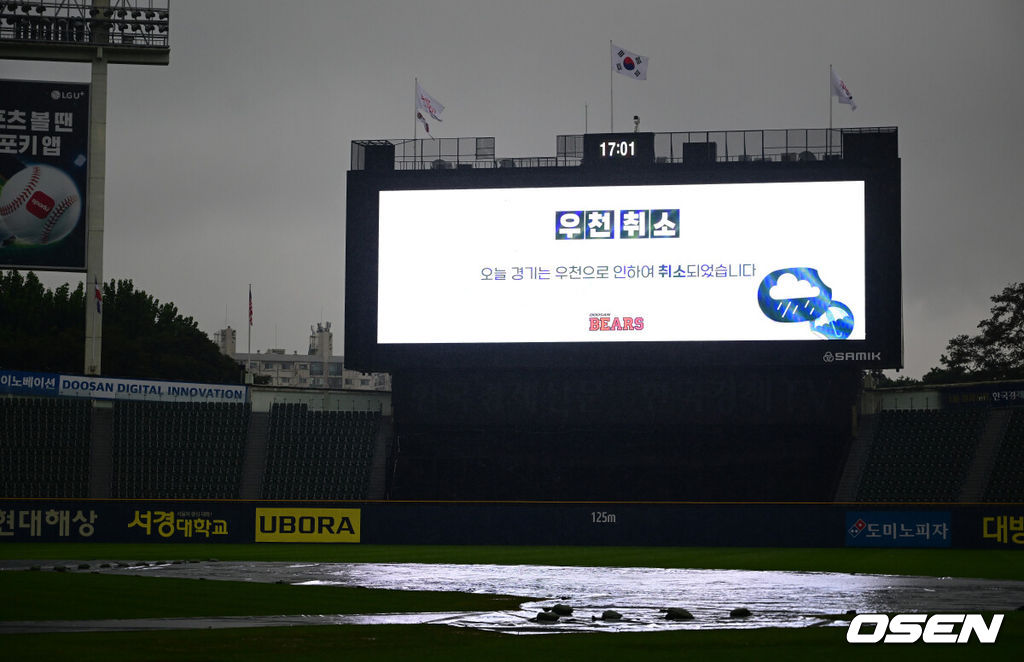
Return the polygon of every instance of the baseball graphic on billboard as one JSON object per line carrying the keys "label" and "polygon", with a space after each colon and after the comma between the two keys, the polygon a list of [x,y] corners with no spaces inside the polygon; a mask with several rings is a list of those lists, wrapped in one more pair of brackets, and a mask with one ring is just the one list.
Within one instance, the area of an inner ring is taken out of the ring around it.
{"label": "baseball graphic on billboard", "polygon": [[63,239],[75,228],[81,217],[81,197],[73,180],[61,170],[51,166],[35,165],[22,170],[9,179],[0,193],[0,215],[6,229],[15,241],[33,245],[54,243]]}

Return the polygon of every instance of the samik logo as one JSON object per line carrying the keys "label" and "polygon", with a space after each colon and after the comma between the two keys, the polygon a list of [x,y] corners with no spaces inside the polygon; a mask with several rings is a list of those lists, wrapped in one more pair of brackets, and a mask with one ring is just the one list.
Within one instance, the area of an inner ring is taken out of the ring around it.
{"label": "samik logo", "polygon": [[980,643],[995,643],[1004,615],[1000,614],[993,615],[990,623],[986,624],[983,616],[979,614],[935,614],[930,617],[926,614],[898,614],[891,619],[885,614],[862,614],[855,617],[848,628],[846,640],[850,643],[912,643],[922,640],[926,643],[947,643],[964,644],[969,642],[973,632]]}
{"label": "samik logo", "polygon": [[834,352],[827,351],[822,357],[823,362],[827,363],[847,361],[882,361],[882,352]]}

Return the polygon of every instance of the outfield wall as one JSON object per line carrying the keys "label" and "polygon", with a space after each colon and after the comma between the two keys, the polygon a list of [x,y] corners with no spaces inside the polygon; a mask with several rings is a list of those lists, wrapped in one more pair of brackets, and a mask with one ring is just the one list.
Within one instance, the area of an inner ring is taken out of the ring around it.
{"label": "outfield wall", "polygon": [[391,502],[331,503],[68,500],[0,500],[0,542],[332,543],[383,544],[478,545],[833,547],[907,547],[1024,549],[1024,504],[960,505],[784,504],[698,503],[551,503]]}

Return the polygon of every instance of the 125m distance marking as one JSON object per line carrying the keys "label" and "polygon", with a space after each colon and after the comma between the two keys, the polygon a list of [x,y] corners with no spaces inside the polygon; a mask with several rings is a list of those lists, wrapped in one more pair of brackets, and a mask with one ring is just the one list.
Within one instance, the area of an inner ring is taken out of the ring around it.
{"label": "125m distance marking", "polygon": [[591,511],[591,519],[592,523],[601,524],[615,524],[617,521],[616,514],[605,511]]}

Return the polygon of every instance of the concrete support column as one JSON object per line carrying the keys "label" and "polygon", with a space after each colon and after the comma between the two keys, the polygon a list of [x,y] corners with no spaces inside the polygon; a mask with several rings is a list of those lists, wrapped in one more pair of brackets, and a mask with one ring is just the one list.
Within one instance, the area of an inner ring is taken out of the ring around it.
{"label": "concrete support column", "polygon": [[[97,50],[91,66],[90,113],[90,127],[88,156],[86,266],[86,283],[84,374],[89,375],[101,375],[102,332],[102,308],[96,295],[97,287],[102,293],[103,281],[103,246],[105,195],[105,158],[107,99],[107,63],[101,45]],[[93,3],[97,6],[108,5],[108,1],[101,0]]]}

